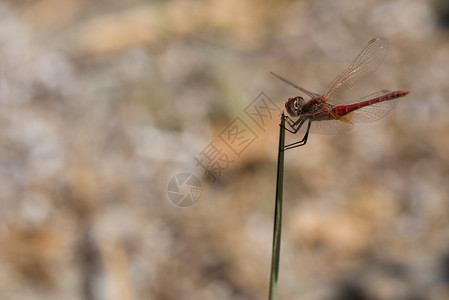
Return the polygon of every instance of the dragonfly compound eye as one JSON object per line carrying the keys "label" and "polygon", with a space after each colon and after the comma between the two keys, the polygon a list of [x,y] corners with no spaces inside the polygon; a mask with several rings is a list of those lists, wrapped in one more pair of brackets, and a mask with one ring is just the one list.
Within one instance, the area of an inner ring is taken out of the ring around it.
{"label": "dragonfly compound eye", "polygon": [[295,100],[295,109],[296,115],[299,115],[303,105],[304,105],[304,99],[301,97],[296,97]]}
{"label": "dragonfly compound eye", "polygon": [[299,108],[297,109],[301,109],[304,103],[304,99],[301,97],[296,97],[295,100],[296,98],[295,105]]}
{"label": "dragonfly compound eye", "polygon": [[297,98],[290,98],[286,101],[285,106],[285,107],[287,111],[290,116],[295,117],[297,116]]}

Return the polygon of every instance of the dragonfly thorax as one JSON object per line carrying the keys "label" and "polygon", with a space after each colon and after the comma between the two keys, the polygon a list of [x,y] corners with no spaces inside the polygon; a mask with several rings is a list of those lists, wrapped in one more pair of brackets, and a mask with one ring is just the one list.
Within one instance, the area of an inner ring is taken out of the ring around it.
{"label": "dragonfly thorax", "polygon": [[289,115],[293,117],[297,117],[300,115],[301,111],[302,108],[305,102],[303,98],[298,96],[299,97],[290,98],[286,101],[285,106],[286,109]]}

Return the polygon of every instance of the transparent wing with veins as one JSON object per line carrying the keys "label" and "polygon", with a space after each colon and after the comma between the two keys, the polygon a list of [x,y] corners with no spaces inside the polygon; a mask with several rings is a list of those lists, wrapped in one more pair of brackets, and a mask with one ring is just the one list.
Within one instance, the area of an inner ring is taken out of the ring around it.
{"label": "transparent wing with veins", "polygon": [[323,95],[323,96],[329,103],[336,104],[341,104],[349,102],[342,98],[341,99],[341,94],[348,89],[352,88],[371,75],[378,69],[386,54],[388,46],[388,40],[384,38],[375,38],[369,42],[367,46],[361,51],[348,68],[337,77],[328,87]]}
{"label": "transparent wing with veins", "polygon": [[272,72],[270,72],[271,74],[279,79],[284,82],[294,87],[310,97],[310,98],[314,98],[321,97],[321,95],[311,92],[295,84],[284,78],[279,75],[276,74]]}

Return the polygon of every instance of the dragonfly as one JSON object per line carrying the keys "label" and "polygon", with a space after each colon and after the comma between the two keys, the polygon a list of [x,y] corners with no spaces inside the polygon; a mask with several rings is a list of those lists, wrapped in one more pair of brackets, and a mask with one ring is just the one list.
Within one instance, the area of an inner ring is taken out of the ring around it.
{"label": "dragonfly", "polygon": [[343,133],[349,130],[358,122],[373,122],[387,115],[398,103],[401,97],[407,95],[409,91],[394,91],[382,90],[352,101],[347,101],[343,96],[344,92],[357,85],[376,71],[382,62],[386,54],[388,46],[388,40],[381,37],[370,40],[365,48],[359,53],[346,70],[345,70],[330,84],[322,95],[317,94],[309,91],[272,72],[274,76],[297,89],[310,98],[307,102],[302,96],[290,97],[285,103],[285,108],[289,116],[285,116],[287,123],[291,129],[285,129],[294,134],[301,130],[305,134],[301,140],[285,146],[284,150],[290,149],[305,145],[308,139],[309,132],[325,134],[332,134]]}

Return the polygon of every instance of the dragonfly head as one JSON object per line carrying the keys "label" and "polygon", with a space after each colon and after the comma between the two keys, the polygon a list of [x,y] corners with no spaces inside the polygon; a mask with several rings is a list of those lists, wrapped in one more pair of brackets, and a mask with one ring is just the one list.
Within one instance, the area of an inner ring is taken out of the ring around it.
{"label": "dragonfly head", "polygon": [[303,106],[305,102],[303,98],[298,96],[299,97],[290,98],[286,101],[285,106],[286,109],[289,115],[293,117],[297,117],[300,115],[302,107]]}

